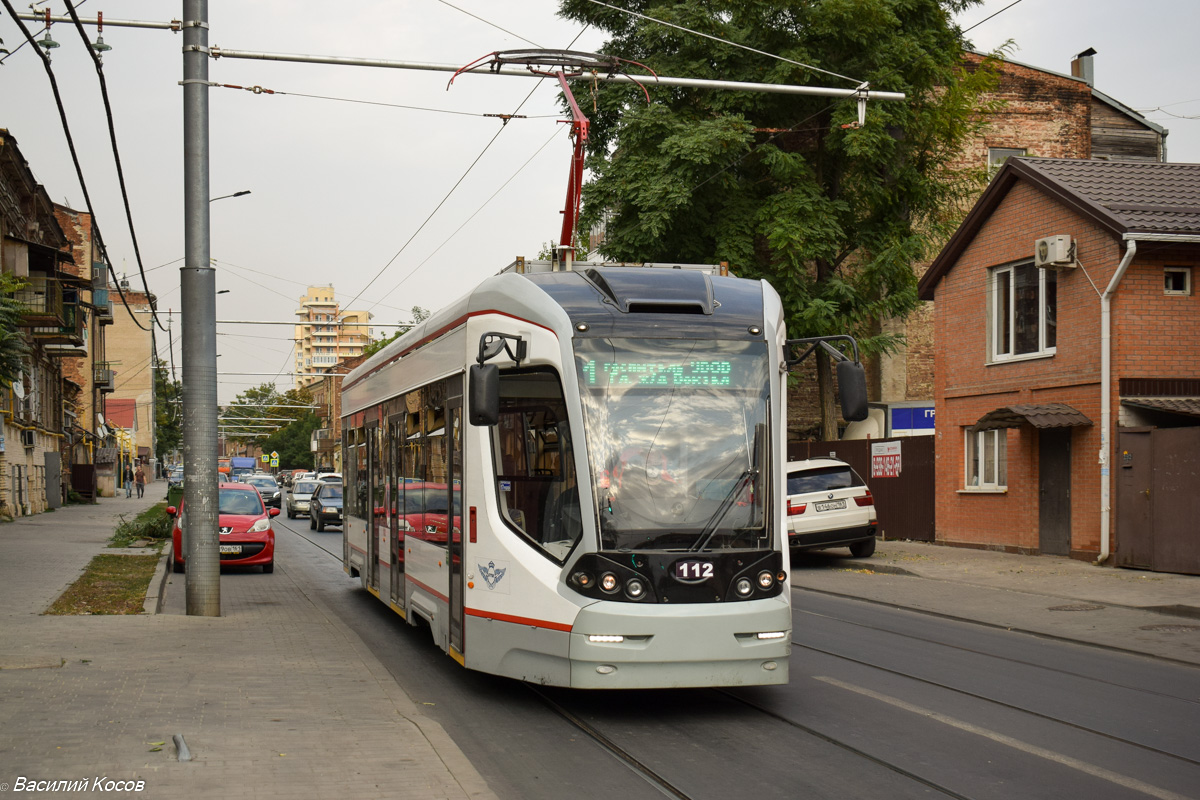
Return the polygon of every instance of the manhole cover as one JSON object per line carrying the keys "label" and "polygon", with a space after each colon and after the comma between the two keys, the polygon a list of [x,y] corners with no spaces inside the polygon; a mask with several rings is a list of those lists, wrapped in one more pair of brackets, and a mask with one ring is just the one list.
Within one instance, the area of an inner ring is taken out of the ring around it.
{"label": "manhole cover", "polygon": [[1089,604],[1073,604],[1069,605],[1064,605],[1049,607],[1049,611],[1066,611],[1070,612],[1079,611],[1088,611],[1103,610],[1105,607],[1101,605]]}
{"label": "manhole cover", "polygon": [[1159,632],[1188,633],[1200,632],[1200,626],[1180,624],[1161,624],[1155,625],[1142,626],[1140,630]]}

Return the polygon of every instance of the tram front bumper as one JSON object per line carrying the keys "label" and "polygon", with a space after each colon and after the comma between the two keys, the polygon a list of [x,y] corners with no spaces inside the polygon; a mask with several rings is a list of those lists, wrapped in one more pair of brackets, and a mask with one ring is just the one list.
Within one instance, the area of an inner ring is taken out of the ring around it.
{"label": "tram front bumper", "polygon": [[667,688],[785,684],[788,680],[788,660],[791,648],[792,613],[786,595],[773,598],[742,602],[678,605],[605,602],[594,603],[581,610],[570,633],[571,686],[577,688]]}

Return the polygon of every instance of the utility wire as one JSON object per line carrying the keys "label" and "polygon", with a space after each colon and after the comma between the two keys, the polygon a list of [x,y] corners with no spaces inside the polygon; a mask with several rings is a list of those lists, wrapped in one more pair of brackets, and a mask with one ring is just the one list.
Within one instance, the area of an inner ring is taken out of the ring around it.
{"label": "utility wire", "polygon": [[154,298],[149,289],[134,225],[119,151],[116,138],[114,121],[101,60],[88,38],[71,0],[64,0],[70,15],[89,55],[94,63],[99,83],[108,126],[109,135],[127,222],[134,252],[143,285],[152,314],[153,321],[162,331],[166,331],[156,312]]}
{"label": "utility wire", "polygon": [[437,0],[437,1],[466,15],[483,22],[488,25],[536,47],[542,49],[541,45],[504,28],[462,8],[444,0]]}
{"label": "utility wire", "polygon": [[1015,1],[985,18],[965,29],[961,32],[964,34],[988,21],[1021,2],[1021,0],[1013,0]]}
{"label": "utility wire", "polygon": [[[258,94],[298,97],[402,109],[452,115],[486,118],[503,117],[499,114],[462,111],[358,99],[269,89],[265,89],[260,86],[246,86],[211,82],[207,84],[212,88],[223,88],[236,90],[249,91]],[[558,115],[540,115],[529,117],[514,117],[522,119],[536,119],[553,117]]]}
{"label": "utility wire", "polygon": [[[404,251],[444,205],[507,127],[505,119],[495,134],[484,147],[468,168],[459,178],[442,199],[409,238],[393,256],[347,305],[349,307],[378,280],[391,265]],[[545,78],[540,78],[534,86],[517,107],[513,114],[519,112],[532,95],[542,84]],[[586,25],[568,46],[568,50],[587,29]]]}
{"label": "utility wire", "polygon": [[116,277],[99,229],[99,224],[93,209],[89,194],[62,101],[55,76],[51,67],[48,56],[37,47],[32,35],[22,20],[18,17],[14,8],[9,0],[0,1],[21,30],[28,42],[35,44],[35,50],[42,62],[50,83],[64,133],[89,214],[92,220],[93,231],[116,284],[119,295],[134,324],[143,330],[152,330],[153,325],[146,327],[141,324],[134,315]]}
{"label": "utility wire", "polygon": [[774,54],[760,50],[725,39],[690,29],[636,12],[620,8],[598,0],[588,0],[588,2],[625,14],[672,28],[761,55],[845,80],[862,86],[863,82],[822,68],[796,61]]}
{"label": "utility wire", "polygon": [[[447,244],[491,202],[521,172],[540,154],[561,131],[568,130],[565,128],[559,128],[514,173],[466,219],[433,251],[415,267],[375,304],[382,305],[382,300],[389,296],[431,259]],[[369,311],[376,306],[371,306]]]}

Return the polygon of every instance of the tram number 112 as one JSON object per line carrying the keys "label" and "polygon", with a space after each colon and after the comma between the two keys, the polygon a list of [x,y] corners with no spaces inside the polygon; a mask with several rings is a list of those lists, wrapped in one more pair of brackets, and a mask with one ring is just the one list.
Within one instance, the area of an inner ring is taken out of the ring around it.
{"label": "tram number 112", "polygon": [[674,566],[674,577],[680,581],[691,582],[701,581],[712,578],[714,574],[714,568],[712,562],[696,560],[685,560],[677,562]]}

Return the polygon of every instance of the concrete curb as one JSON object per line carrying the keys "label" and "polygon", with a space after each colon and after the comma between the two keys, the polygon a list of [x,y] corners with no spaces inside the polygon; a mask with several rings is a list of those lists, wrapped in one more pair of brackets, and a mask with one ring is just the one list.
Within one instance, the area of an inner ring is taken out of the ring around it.
{"label": "concrete curb", "polygon": [[143,614],[152,615],[160,613],[163,607],[165,588],[171,567],[173,551],[173,542],[168,542],[158,563],[154,574],[148,586],[143,608]]}

